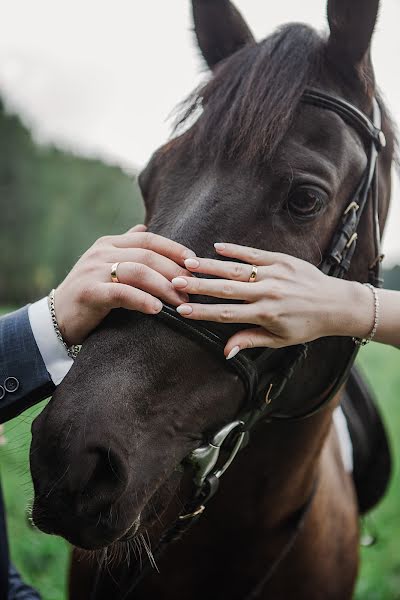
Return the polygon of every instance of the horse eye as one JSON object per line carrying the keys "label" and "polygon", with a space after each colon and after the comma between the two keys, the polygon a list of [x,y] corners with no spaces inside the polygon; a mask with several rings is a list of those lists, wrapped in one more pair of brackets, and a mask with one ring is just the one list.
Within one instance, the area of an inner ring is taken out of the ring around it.
{"label": "horse eye", "polygon": [[287,200],[287,208],[291,216],[296,217],[303,220],[310,219],[318,215],[325,206],[327,199],[326,193],[321,190],[313,188],[299,187],[290,194]]}

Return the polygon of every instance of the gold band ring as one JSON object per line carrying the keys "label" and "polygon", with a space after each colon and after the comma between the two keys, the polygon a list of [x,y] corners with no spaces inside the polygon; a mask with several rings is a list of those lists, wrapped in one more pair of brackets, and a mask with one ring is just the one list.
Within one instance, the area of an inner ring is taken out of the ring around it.
{"label": "gold band ring", "polygon": [[118,262],[116,263],[114,263],[111,268],[111,279],[113,283],[120,283],[119,278],[118,280],[117,270],[120,263]]}
{"label": "gold band ring", "polygon": [[252,283],[254,283],[255,282],[257,278],[258,270],[257,266],[253,265],[252,266],[252,270],[251,274],[249,278],[249,282]]}

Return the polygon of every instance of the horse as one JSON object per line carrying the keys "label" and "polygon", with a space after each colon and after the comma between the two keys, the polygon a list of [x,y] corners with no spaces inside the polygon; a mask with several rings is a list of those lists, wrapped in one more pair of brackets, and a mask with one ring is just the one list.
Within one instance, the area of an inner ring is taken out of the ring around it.
{"label": "horse", "polygon": [[[35,494],[32,517],[42,531],[64,537],[75,546],[70,585],[70,598],[205,599],[266,599],[343,600],[352,596],[358,572],[359,502],[352,474],[345,468],[333,415],[341,400],[355,348],[354,340],[338,337],[322,339],[303,346],[279,350],[250,349],[228,363],[222,355],[221,342],[235,330],[226,311],[221,327],[206,323],[190,326],[168,306],[156,317],[115,309],[86,342],[70,371],[32,427],[31,468]],[[214,257],[213,242],[221,240],[296,256],[354,281],[379,283],[379,236],[387,218],[391,188],[390,174],[395,145],[394,127],[377,89],[369,50],[379,8],[379,0],[327,0],[329,32],[324,36],[305,24],[286,24],[258,43],[238,10],[227,0],[192,0],[195,30],[200,50],[210,70],[209,79],[184,103],[175,135],[154,154],[139,179],[146,208],[148,235],[160,234],[183,243],[201,256]],[[153,567],[139,554],[146,547]],[[94,250],[101,256],[102,240]]]}

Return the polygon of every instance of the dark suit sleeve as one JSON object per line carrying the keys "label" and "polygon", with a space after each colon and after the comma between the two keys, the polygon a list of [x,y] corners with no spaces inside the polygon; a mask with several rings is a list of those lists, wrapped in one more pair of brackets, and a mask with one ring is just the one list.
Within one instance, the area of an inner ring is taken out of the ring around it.
{"label": "dark suit sleeve", "polygon": [[52,394],[55,388],[38,349],[30,324],[27,306],[15,312],[0,318],[0,422],[8,421],[33,405]]}

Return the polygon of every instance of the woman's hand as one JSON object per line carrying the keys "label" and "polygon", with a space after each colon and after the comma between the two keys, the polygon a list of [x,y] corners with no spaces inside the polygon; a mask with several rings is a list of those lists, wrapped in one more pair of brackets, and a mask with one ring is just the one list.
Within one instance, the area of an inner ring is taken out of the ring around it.
{"label": "woman's hand", "polygon": [[[217,276],[221,279],[211,279],[180,277],[171,281],[176,289],[191,294],[205,295],[228,300],[242,300],[243,304],[202,304],[184,303],[177,308],[178,312],[189,319],[203,320],[228,323],[245,323],[258,326],[238,332],[227,342],[224,355],[229,359],[245,348],[268,346],[277,348],[310,341],[320,337],[336,335],[351,335],[362,337],[368,335],[373,323],[373,298],[370,290],[358,283],[334,279],[325,275],[310,263],[287,255],[263,251],[232,244],[215,244],[216,251],[223,257],[239,259],[242,263],[199,258],[185,260],[185,266],[191,272]],[[256,282],[249,282],[253,265],[257,266]]]}
{"label": "woman's hand", "polygon": [[[160,299],[175,306],[188,300],[186,292],[175,289],[171,282],[172,278],[184,276],[190,279],[190,274],[184,267],[185,259],[195,256],[194,252],[177,243],[157,235],[146,232],[146,226],[140,225],[121,235],[100,238],[80,259],[55,292],[55,307],[58,324],[65,342],[69,345],[82,343],[88,335],[113,308],[125,308],[149,314],[157,314],[163,308]],[[120,283],[113,283],[111,279],[111,266],[119,261],[117,275]]]}

